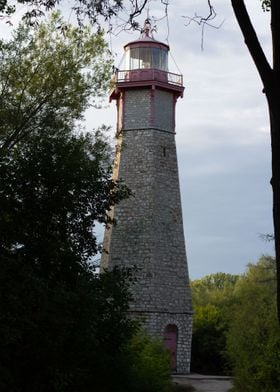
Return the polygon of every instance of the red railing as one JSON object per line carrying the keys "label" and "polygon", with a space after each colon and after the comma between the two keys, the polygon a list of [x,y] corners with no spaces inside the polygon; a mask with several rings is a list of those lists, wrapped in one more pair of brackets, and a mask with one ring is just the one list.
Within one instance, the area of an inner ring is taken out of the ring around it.
{"label": "red railing", "polygon": [[117,70],[115,76],[115,82],[119,83],[123,82],[152,81],[157,81],[172,84],[178,86],[183,86],[183,79],[182,75],[169,72],[157,69],[137,69],[135,70]]}

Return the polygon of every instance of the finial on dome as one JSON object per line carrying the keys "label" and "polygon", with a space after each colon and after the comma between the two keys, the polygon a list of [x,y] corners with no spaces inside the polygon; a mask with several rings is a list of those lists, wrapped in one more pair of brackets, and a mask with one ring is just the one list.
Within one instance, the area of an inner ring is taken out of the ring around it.
{"label": "finial on dome", "polygon": [[155,31],[155,27],[152,27],[151,21],[149,17],[145,20],[144,25],[141,31],[141,37],[144,38],[152,38],[153,40],[153,31]]}

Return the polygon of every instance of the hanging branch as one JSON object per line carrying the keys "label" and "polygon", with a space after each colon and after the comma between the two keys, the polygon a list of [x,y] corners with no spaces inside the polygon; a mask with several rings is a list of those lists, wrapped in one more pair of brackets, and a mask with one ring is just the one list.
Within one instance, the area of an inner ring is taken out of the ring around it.
{"label": "hanging branch", "polygon": [[144,0],[140,1],[140,5],[138,1],[139,0],[130,0],[131,3],[134,8],[132,12],[130,13],[129,18],[129,22],[133,25],[135,22],[135,18],[137,18],[142,12],[146,6],[148,2],[148,0]]}
{"label": "hanging branch", "polygon": [[128,32],[135,31],[135,30],[141,32],[143,27],[136,19],[145,12],[145,8],[147,11],[147,18],[150,19],[153,25],[152,32],[157,32],[157,23],[165,19],[167,24],[167,37],[166,39],[168,42],[169,32],[168,9],[169,5],[169,0],[161,0],[163,15],[159,17],[149,16],[149,4],[151,0],[142,0],[139,4],[139,1],[133,0],[129,0],[131,7],[130,11],[127,7],[122,8],[122,12],[117,15],[114,19],[114,22],[110,22],[108,32],[113,35],[117,36],[124,31]]}
{"label": "hanging branch", "polygon": [[215,10],[211,2],[211,0],[207,0],[207,1],[209,12],[207,16],[201,16],[195,13],[193,17],[185,16],[181,16],[184,18],[188,20],[188,22],[184,25],[186,26],[190,25],[193,22],[200,26],[201,26],[201,50],[205,49],[204,48],[204,37],[205,27],[208,26],[212,28],[219,29],[223,25],[224,21],[221,22],[220,25],[215,25],[211,23],[209,23],[215,19],[217,15]]}

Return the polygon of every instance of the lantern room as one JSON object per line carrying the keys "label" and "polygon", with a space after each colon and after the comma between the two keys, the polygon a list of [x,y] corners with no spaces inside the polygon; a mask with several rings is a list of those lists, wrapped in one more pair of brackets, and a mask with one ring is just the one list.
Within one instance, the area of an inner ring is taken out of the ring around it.
{"label": "lantern room", "polygon": [[111,94],[110,99],[116,99],[121,89],[125,88],[146,87],[159,88],[173,91],[178,96],[182,96],[184,91],[182,75],[175,73],[169,71],[168,60],[169,46],[166,44],[156,40],[153,38],[151,24],[149,19],[146,19],[140,38],[125,45],[124,48],[125,53],[122,61],[114,76],[115,86],[114,90]]}
{"label": "lantern room", "polygon": [[168,52],[166,47],[159,43],[158,45],[155,40],[153,43],[139,42],[126,45],[126,53],[125,57],[126,69],[130,70],[151,68],[158,69],[165,71],[168,71]]}
{"label": "lantern room", "polygon": [[135,41],[130,43],[125,46],[125,69],[129,70],[144,69],[155,69],[164,71],[168,71],[168,53],[169,47],[166,45],[155,40],[147,40],[148,36],[146,39]]}

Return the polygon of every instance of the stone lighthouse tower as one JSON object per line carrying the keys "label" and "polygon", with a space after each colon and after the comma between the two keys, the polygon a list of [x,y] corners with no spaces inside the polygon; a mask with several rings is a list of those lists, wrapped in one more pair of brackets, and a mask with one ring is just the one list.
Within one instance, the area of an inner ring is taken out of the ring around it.
{"label": "stone lighthouse tower", "polygon": [[105,233],[101,266],[104,269],[119,265],[138,267],[137,283],[132,287],[134,298],[130,311],[133,317],[141,319],[149,335],[162,340],[171,353],[172,370],[178,373],[188,373],[190,366],[192,311],[182,218],[175,139],[175,108],[177,99],[183,95],[182,75],[168,72],[168,56],[169,46],[154,39],[151,32],[150,23],[147,19],[141,36],[138,40],[125,44],[125,63],[122,69],[116,71],[114,88],[109,99],[117,101],[117,146],[113,177],[122,179],[133,192],[133,196],[117,205],[112,213],[117,222],[116,226],[108,228]]}

